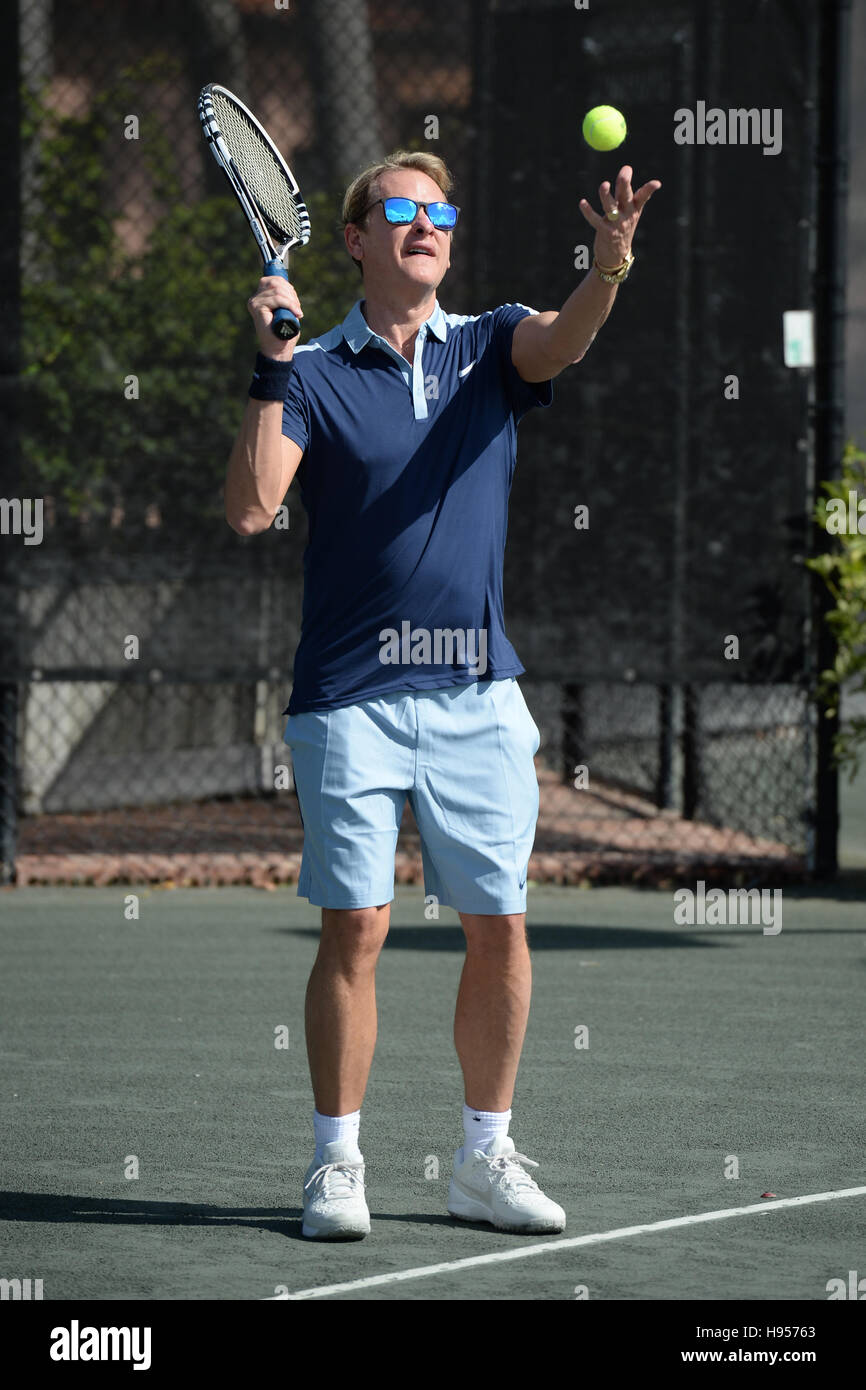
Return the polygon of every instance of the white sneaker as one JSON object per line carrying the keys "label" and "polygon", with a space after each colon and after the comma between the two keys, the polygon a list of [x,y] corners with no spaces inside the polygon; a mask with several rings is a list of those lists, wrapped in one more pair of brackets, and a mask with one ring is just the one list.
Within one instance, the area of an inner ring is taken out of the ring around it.
{"label": "white sneaker", "polygon": [[354,1141],[338,1140],[325,1144],[321,1163],[313,1160],[304,1178],[302,1235],[310,1239],[331,1240],[362,1239],[370,1230],[370,1215],[364,1193],[364,1162]]}
{"label": "white sneaker", "polygon": [[565,1211],[544,1195],[522,1165],[537,1168],[539,1164],[516,1151],[513,1140],[506,1136],[498,1136],[489,1142],[486,1150],[475,1149],[461,1162],[457,1153],[449,1189],[448,1210],[452,1216],[465,1220],[489,1222],[499,1230],[523,1233],[555,1233],[564,1230],[566,1222]]}

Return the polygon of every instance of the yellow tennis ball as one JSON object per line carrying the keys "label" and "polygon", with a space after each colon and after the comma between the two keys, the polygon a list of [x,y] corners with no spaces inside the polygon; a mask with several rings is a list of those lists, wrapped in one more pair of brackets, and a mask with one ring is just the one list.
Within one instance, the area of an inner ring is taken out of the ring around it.
{"label": "yellow tennis ball", "polygon": [[593,108],[585,116],[582,128],[583,137],[592,148],[601,151],[611,150],[620,145],[625,138],[627,131],[625,119],[620,111],[608,105],[601,105]]}

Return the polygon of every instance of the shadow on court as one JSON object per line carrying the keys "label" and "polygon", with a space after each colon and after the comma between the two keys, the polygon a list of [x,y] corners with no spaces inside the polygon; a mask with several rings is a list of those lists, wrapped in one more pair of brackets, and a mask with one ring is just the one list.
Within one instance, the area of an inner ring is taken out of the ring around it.
{"label": "shadow on court", "polygon": [[[0,1221],[15,1222],[61,1223],[165,1227],[188,1227],[211,1226],[222,1229],[235,1225],[246,1229],[255,1228],[300,1241],[306,1246],[313,1245],[301,1232],[301,1207],[263,1209],[239,1207],[234,1209],[211,1205],[175,1202],[133,1201],[80,1196],[22,1192],[0,1192]],[[457,1224],[452,1217],[429,1214],[389,1213],[376,1209],[376,1223],[391,1221],[434,1227],[443,1226],[454,1228]],[[460,1226],[478,1224],[461,1222]]]}
{"label": "shadow on court", "polygon": [[866,869],[842,869],[836,880],[825,883],[793,883],[784,887],[784,895],[793,901],[812,900],[835,902],[860,902],[863,906],[864,915],[866,915]]}
{"label": "shadow on court", "polygon": [[[705,927],[701,937],[685,932],[673,936],[672,932],[602,926],[568,927],[532,921],[527,926],[531,950],[576,952],[635,950],[724,949],[726,941],[709,939],[721,937],[740,938],[749,930],[760,930],[760,926]],[[462,928],[448,925],[409,927],[391,926],[383,950],[464,952],[465,938]],[[798,928],[798,935],[818,934],[822,937],[841,935],[866,936],[866,924],[862,927],[833,927]],[[319,941],[319,928],[275,928],[278,933]]]}

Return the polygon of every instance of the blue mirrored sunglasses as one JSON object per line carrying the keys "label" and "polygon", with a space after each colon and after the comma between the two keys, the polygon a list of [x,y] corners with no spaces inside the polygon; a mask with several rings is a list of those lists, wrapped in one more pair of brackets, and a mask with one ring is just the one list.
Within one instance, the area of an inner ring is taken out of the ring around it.
{"label": "blue mirrored sunglasses", "polygon": [[391,225],[405,225],[413,223],[419,210],[423,208],[432,225],[439,229],[451,229],[456,225],[460,209],[447,202],[419,203],[406,197],[391,197],[383,199],[379,199],[369,205],[362,216],[381,202],[383,206],[386,219]]}

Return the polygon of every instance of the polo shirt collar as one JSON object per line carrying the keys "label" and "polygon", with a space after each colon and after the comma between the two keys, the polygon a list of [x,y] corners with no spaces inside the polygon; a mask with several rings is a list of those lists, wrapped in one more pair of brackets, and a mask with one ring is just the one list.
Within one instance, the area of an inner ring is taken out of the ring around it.
{"label": "polo shirt collar", "polygon": [[[372,339],[377,337],[368,324],[361,310],[361,299],[355,303],[342,323],[342,335],[355,355]],[[443,343],[446,339],[447,327],[446,317],[437,300],[433,312],[423,326]]]}

